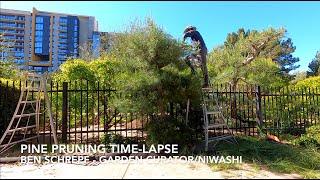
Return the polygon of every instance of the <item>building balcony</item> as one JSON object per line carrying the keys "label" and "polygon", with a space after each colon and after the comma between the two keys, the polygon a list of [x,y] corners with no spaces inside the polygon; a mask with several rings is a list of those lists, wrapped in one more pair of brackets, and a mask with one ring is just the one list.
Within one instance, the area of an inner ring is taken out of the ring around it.
{"label": "building balcony", "polygon": [[0,25],[0,29],[11,29],[24,30],[24,27],[20,27],[15,25],[14,26],[10,25],[9,26],[7,25]]}
{"label": "building balcony", "polygon": [[15,41],[20,42],[24,42],[24,39],[20,39],[18,38],[16,39],[15,40]]}
{"label": "building balcony", "polygon": [[24,36],[24,32],[22,33],[19,32],[19,33],[15,31],[3,31],[1,32],[0,30],[0,34],[1,33],[4,35],[13,35],[20,36]]}
{"label": "building balcony", "polygon": [[24,44],[14,44],[14,47],[24,47]]}
{"label": "building balcony", "polygon": [[58,41],[59,44],[67,44],[67,41]]}
{"label": "building balcony", "polygon": [[61,26],[67,26],[67,22],[60,21],[59,24]]}
{"label": "building balcony", "polygon": [[67,35],[61,34],[59,34],[59,38],[67,38]]}
{"label": "building balcony", "polygon": [[62,52],[64,51],[62,50],[67,50],[67,46],[58,46],[58,49],[63,51],[59,51]]}
{"label": "building balcony", "polygon": [[25,21],[25,19],[21,20],[22,19],[10,18],[11,19],[5,18],[0,18],[0,22],[11,22],[24,23]]}
{"label": "building balcony", "polygon": [[67,28],[59,28],[59,31],[62,32],[67,32]]}
{"label": "building balcony", "polygon": [[26,63],[30,66],[32,66],[47,67],[48,67],[52,66],[52,62],[48,61],[30,61]]}
{"label": "building balcony", "polygon": [[7,37],[3,37],[2,36],[1,41],[6,42],[11,42],[17,39],[15,37],[11,37],[5,36]]}

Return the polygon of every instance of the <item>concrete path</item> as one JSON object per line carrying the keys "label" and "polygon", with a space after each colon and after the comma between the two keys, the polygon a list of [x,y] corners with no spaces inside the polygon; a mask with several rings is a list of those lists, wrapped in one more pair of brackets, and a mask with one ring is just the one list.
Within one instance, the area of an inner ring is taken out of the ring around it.
{"label": "concrete path", "polygon": [[213,172],[207,165],[200,163],[183,163],[178,161],[175,163],[169,163],[165,162],[161,163],[148,163],[148,160],[143,160],[143,163],[104,163],[94,166],[89,166],[70,164],[56,163],[41,165],[36,165],[34,164],[30,165],[8,164],[0,164],[1,167],[0,172],[0,179],[4,178],[9,179],[13,178],[18,179],[59,178],[87,178],[117,178],[134,179],[138,178],[145,179],[161,178],[165,179],[172,178],[210,178],[223,178],[219,172]]}
{"label": "concrete path", "polygon": [[169,162],[155,163],[151,160],[144,159],[141,163],[121,163],[117,162],[109,163],[111,162],[89,165],[81,165],[61,163],[55,163],[40,165],[35,164],[27,165],[20,165],[20,163],[10,164],[0,164],[0,179],[47,179],[59,179],[63,178],[68,179],[74,179],[113,178],[119,179],[123,178],[128,179],[170,179],[176,178],[181,179],[239,179],[284,179],[301,179],[302,177],[296,174],[284,174],[274,173],[264,169],[258,170],[245,163],[241,165],[241,169],[237,170],[233,169],[221,171],[215,171],[205,164],[196,162],[186,163],[178,160]]}

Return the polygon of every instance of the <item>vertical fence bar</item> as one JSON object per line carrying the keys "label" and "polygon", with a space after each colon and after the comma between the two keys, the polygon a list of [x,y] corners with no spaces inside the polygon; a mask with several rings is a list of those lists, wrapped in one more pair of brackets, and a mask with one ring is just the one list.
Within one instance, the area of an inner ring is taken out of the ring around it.
{"label": "vertical fence bar", "polygon": [[62,96],[63,100],[62,105],[62,141],[63,143],[67,143],[67,130],[68,114],[68,84],[67,82],[63,82],[63,87]]}
{"label": "vertical fence bar", "polygon": [[82,135],[83,131],[82,132],[83,124],[83,91],[82,80],[80,80],[80,142],[83,143],[83,139]]}
{"label": "vertical fence bar", "polygon": [[269,128],[271,128],[273,113],[272,108],[273,110],[273,98],[272,93],[273,95],[272,88],[268,87],[268,93],[267,100],[268,104],[267,102],[268,106],[268,113],[266,121],[268,125],[267,126],[269,127],[265,128],[268,130],[265,132],[269,133],[267,132],[271,133],[271,129]]}
{"label": "vertical fence bar", "polygon": [[[311,108],[312,108],[311,117],[311,125],[313,125],[316,118],[314,115],[315,110],[313,111],[314,108],[312,107],[315,107],[315,98],[314,100],[315,93],[314,88],[312,88],[312,92],[311,92],[310,96],[312,96],[312,101],[309,100]],[[309,90],[310,92],[310,87]]]}
{"label": "vertical fence bar", "polygon": [[[288,117],[290,120],[293,119],[293,116],[290,112],[292,108],[290,106],[291,103],[292,105],[291,100],[289,100],[291,96],[289,90],[288,91],[288,86],[285,88],[284,88],[286,91],[286,97],[287,109],[287,113]],[[292,127],[292,122],[289,123],[291,123],[289,127],[289,128],[291,132],[293,128]],[[290,94],[290,97],[289,96]]]}
{"label": "vertical fence bar", "polygon": [[[11,107],[9,106],[8,105],[8,93],[9,83],[7,80],[6,82],[5,94],[4,99],[4,107]],[[6,118],[4,118],[8,123],[9,121],[8,114],[9,110],[10,109],[6,108],[6,112],[4,112],[4,117]]]}
{"label": "vertical fence bar", "polygon": [[75,86],[73,88],[74,92],[73,96],[74,94],[74,130],[75,144],[77,143],[77,107],[78,109],[77,102],[77,98],[76,94],[77,92],[77,88],[75,87],[79,87],[77,85],[77,81],[75,81]]}
{"label": "vertical fence bar", "polygon": [[7,123],[6,119],[2,119],[3,115],[4,114],[3,109],[4,109],[2,103],[3,102],[2,97],[3,91],[2,82],[0,79],[0,108],[1,106],[0,111],[0,120],[1,118],[3,122],[3,124],[0,124],[0,125],[4,127],[2,128],[1,128],[0,132],[0,136],[2,136],[2,130],[3,132],[6,127],[7,127]]}
{"label": "vertical fence bar", "polygon": [[[51,79],[49,85],[50,83],[50,92],[49,90],[50,96],[50,106],[53,107],[52,104],[52,89],[53,83]],[[42,135],[44,141],[46,129],[46,123],[47,122],[43,121],[43,137]],[[49,131],[50,133],[49,140],[51,144],[52,139],[51,135],[52,131],[51,127]],[[58,112],[53,112],[56,113]]]}
{"label": "vertical fence bar", "polygon": [[[317,116],[318,114],[317,119],[319,121],[320,121],[320,118],[319,120],[320,116],[320,110],[319,106],[320,106],[318,98],[320,95],[318,91],[318,87],[316,87],[316,94],[317,108],[318,106],[317,111]],[[319,123],[316,121],[315,120],[315,124]]]}
{"label": "vertical fence bar", "polygon": [[[246,110],[245,106],[246,108],[245,101],[245,93],[244,86],[242,86],[241,90],[242,88],[242,103],[244,108],[241,114],[243,116],[241,117],[239,118],[245,119],[246,117]],[[238,126],[239,125],[240,132],[241,131],[243,131],[243,124],[241,120],[240,119]],[[246,132],[245,133],[246,135]]]}
{"label": "vertical fence bar", "polygon": [[89,117],[89,100],[88,102],[89,97],[89,93],[88,80],[86,80],[86,136],[87,134],[86,139],[86,144],[88,144],[89,135],[88,131],[89,131],[88,127],[89,129],[89,123],[88,125]]}
{"label": "vertical fence bar", "polygon": [[256,86],[256,104],[257,102],[256,107],[256,113],[258,120],[258,125],[260,130],[262,130],[263,120],[262,110],[260,109],[262,109],[261,100],[261,88],[260,86]]}
{"label": "vertical fence bar", "polygon": [[306,88],[306,116],[305,129],[307,124],[308,126],[309,124],[309,115],[310,107],[308,101],[309,98],[310,100],[310,88],[309,86],[307,90]]}
{"label": "vertical fence bar", "polygon": [[92,132],[92,140],[90,141],[94,142],[95,138],[95,112],[94,114],[95,108],[95,93],[96,91],[95,82],[92,82],[93,85],[91,91],[90,89],[91,95],[92,97],[90,98],[92,102],[93,103],[89,103],[93,105],[91,106],[90,104],[91,112],[91,120],[90,124],[91,122]]}
{"label": "vertical fence bar", "polygon": [[286,127],[284,126],[283,119],[284,118],[286,114],[285,113],[285,109],[283,108],[286,108],[285,100],[284,96],[285,98],[284,89],[280,87],[279,88],[279,93],[280,107],[282,108],[278,109],[279,111],[280,117],[279,115],[278,121],[278,125],[279,123],[281,127],[280,128],[279,130],[278,128],[277,135],[278,137],[281,131],[282,133],[283,131]]}
{"label": "vertical fence bar", "polygon": [[[303,114],[302,119],[303,117],[303,129],[305,129],[305,121],[306,123],[305,119],[306,121],[305,114],[305,104],[304,100],[305,92],[304,93],[305,89],[306,88],[302,88],[302,105],[303,103],[302,109],[303,113],[301,114]],[[301,128],[302,130],[302,127]]]}
{"label": "vertical fence bar", "polygon": [[[255,105],[254,100],[255,93],[254,90],[253,85],[250,85],[250,95],[252,98],[252,100],[250,104],[251,106],[251,119],[254,119],[254,103]],[[250,126],[251,124],[252,126],[252,134],[254,137],[255,133],[255,125],[252,123],[255,122],[251,120]]]}
{"label": "vertical fence bar", "polygon": [[[299,117],[298,119],[298,114],[299,108],[298,110],[297,105],[295,105],[294,110],[295,114],[294,112],[295,116],[295,121],[294,119],[295,123],[294,129],[296,129],[298,126],[298,121]],[[298,93],[296,92],[294,92],[294,97],[293,98],[294,104],[297,104],[297,99]]]}
{"label": "vertical fence bar", "polygon": [[[299,112],[298,115],[299,113],[299,129],[302,129],[302,115],[304,114],[301,113],[302,107],[299,106],[299,110],[298,108]],[[298,101],[300,101],[300,99],[302,104],[303,97],[303,93],[301,88],[298,88],[298,91],[300,95],[298,97],[297,95]]]}
{"label": "vertical fence bar", "polygon": [[97,83],[97,102],[98,100],[97,105],[97,110],[98,118],[97,116],[98,120],[98,142],[100,142],[100,100],[99,102],[100,98],[100,91],[99,80]]}
{"label": "vertical fence bar", "polygon": [[[266,116],[267,118],[266,111],[266,95],[265,97],[266,92],[266,88],[264,88],[263,87],[262,92],[264,92],[263,101],[263,116],[264,114],[262,122],[264,128],[266,127],[265,123],[266,125],[266,118],[267,120]],[[260,94],[261,96],[262,99],[262,94]],[[260,129],[263,130],[265,129]]]}
{"label": "vertical fence bar", "polygon": [[[68,131],[67,129],[68,135],[68,142],[70,142],[71,136],[71,121],[72,119],[71,114],[72,110],[71,112],[71,108],[70,104],[72,103],[68,103],[68,114],[67,112],[68,116],[68,121],[69,119],[68,124]],[[69,94],[73,94],[71,92],[67,90],[68,97],[70,97],[70,101],[71,101],[72,95]],[[71,87],[72,87],[72,83],[71,81],[69,82]]]}
{"label": "vertical fence bar", "polygon": [[245,129],[245,133],[247,136],[247,129],[249,129],[249,137],[251,134],[249,125],[250,119],[250,106],[249,102],[250,98],[249,89],[248,85],[246,85],[246,89],[247,103],[246,101],[247,109],[247,113],[246,117],[247,115],[246,122],[247,120],[247,125],[244,126],[246,126]]}
{"label": "vertical fence bar", "polygon": [[56,128],[55,128],[57,132],[58,130],[58,116],[59,112],[58,114],[59,110],[59,107],[58,109],[59,105],[58,102],[59,104],[58,98],[59,100],[59,84],[60,83],[56,82],[56,97],[57,101],[56,102],[56,107],[55,105],[56,109],[56,113],[55,116],[56,114],[55,118]]}
{"label": "vertical fence bar", "polygon": [[276,131],[279,127],[278,122],[279,115],[278,106],[277,107],[278,103],[278,93],[277,88],[273,88],[273,94],[274,100],[273,98],[274,108],[273,115],[274,119],[273,117],[273,123],[272,132],[275,136]]}
{"label": "vertical fence bar", "polygon": [[107,113],[106,109],[107,111],[106,102],[106,88],[104,84],[103,89],[103,125],[104,137],[106,137],[106,131],[107,133],[106,126],[106,116],[107,118],[106,114],[107,116],[106,111]]}

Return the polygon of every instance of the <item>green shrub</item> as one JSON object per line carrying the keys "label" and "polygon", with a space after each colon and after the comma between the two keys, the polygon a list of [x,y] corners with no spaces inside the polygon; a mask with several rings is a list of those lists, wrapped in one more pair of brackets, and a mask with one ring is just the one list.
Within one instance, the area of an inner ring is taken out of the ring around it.
{"label": "green shrub", "polygon": [[3,134],[9,123],[17,105],[20,96],[19,83],[21,81],[16,80],[12,80],[8,79],[0,78],[0,136]]}
{"label": "green shrub", "polygon": [[320,147],[320,125],[315,125],[306,129],[306,133],[301,135],[301,137],[293,141],[294,144],[303,146],[308,147]]}
{"label": "green shrub", "polygon": [[154,23],[151,19],[148,19],[142,23],[137,22],[132,24],[127,31],[117,35],[114,39],[114,43],[109,55],[117,58],[121,66],[121,71],[118,71],[114,74],[116,79],[116,87],[118,91],[123,94],[131,93],[137,96],[118,97],[113,104],[121,111],[152,113],[166,114],[166,108],[168,103],[176,103],[185,104],[188,98],[194,102],[200,100],[201,83],[201,79],[197,76],[192,75],[189,68],[181,58],[184,54],[183,44],[175,39]]}
{"label": "green shrub", "polygon": [[147,124],[146,128],[148,135],[146,141],[147,146],[161,144],[178,144],[179,148],[179,153],[194,146],[194,145],[198,143],[197,140],[195,131],[189,127],[185,125],[185,123],[176,119],[174,119],[169,116],[168,116],[164,118],[162,117],[156,117]]}
{"label": "green shrub", "polygon": [[315,90],[316,86],[319,90],[320,84],[320,76],[316,76],[314,77],[310,77],[303,80],[297,82],[294,86],[296,88],[304,88],[308,89],[309,88],[314,88]]}
{"label": "green shrub", "polygon": [[112,133],[109,133],[105,134],[102,140],[102,143],[107,144],[122,144],[124,143],[124,139],[121,135]]}
{"label": "green shrub", "polygon": [[126,137],[128,138],[121,136],[123,135],[118,134],[111,132],[113,133],[108,133],[104,135],[101,141],[101,143],[109,145],[107,144],[138,144],[139,142],[136,138]]}

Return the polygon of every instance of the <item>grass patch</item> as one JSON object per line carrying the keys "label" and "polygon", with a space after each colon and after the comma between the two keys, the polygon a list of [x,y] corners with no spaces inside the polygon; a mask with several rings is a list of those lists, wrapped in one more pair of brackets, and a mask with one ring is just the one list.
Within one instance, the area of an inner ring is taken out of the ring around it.
{"label": "grass patch", "polygon": [[[308,148],[286,144],[280,144],[267,141],[256,138],[250,137],[236,137],[239,145],[235,145],[227,143],[221,142],[217,145],[217,154],[226,156],[229,155],[238,156],[242,156],[243,162],[250,164],[261,166],[266,166],[270,171],[282,173],[296,173],[301,175],[305,178],[320,178],[320,150],[315,148]],[[211,164],[214,169],[227,169],[225,168],[234,169],[240,168],[236,165],[215,164],[213,165]]]}

